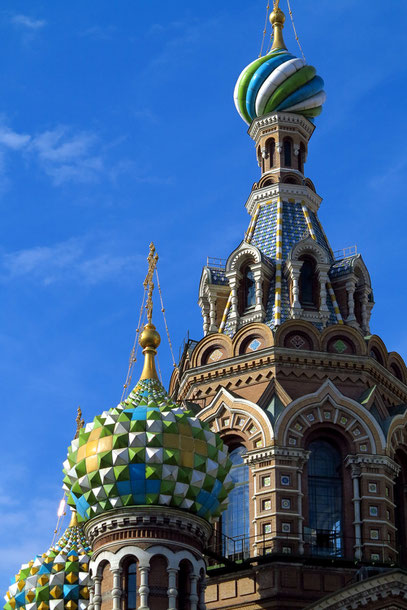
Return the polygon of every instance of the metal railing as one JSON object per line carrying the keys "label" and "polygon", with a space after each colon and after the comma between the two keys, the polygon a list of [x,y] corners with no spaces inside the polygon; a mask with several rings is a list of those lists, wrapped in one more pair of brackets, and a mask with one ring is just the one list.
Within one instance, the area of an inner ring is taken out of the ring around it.
{"label": "metal railing", "polygon": [[262,557],[285,556],[305,557],[323,561],[337,559],[359,564],[395,566],[400,564],[400,549],[394,549],[388,545],[388,541],[383,539],[367,540],[363,541],[357,555],[354,537],[347,537],[335,532],[322,530],[310,530],[303,533],[279,531],[267,532],[254,536],[240,536],[233,538],[229,537],[218,531],[214,532],[207,548],[206,553],[215,564],[228,564],[253,560],[257,560]]}
{"label": "metal railing", "polygon": [[226,264],[226,259],[215,257],[207,257],[207,261],[206,266],[213,268],[225,268]]}
{"label": "metal railing", "polygon": [[357,245],[353,245],[345,248],[340,249],[333,252],[335,260],[341,260],[341,259],[353,256],[357,254]]}

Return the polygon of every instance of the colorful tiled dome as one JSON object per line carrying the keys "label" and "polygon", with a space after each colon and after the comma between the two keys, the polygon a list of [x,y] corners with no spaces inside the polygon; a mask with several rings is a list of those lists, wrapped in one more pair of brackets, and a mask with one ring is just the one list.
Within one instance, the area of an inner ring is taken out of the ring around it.
{"label": "colorful tiled dome", "polygon": [[297,58],[288,52],[283,41],[282,30],[285,18],[283,12],[277,7],[271,14],[270,19],[274,29],[274,43],[270,53],[254,61],[246,67],[240,75],[236,84],[234,95],[235,105],[241,117],[249,124],[256,118],[272,112],[280,111],[297,113],[309,118],[314,118],[322,112],[322,106],[327,96],[323,90],[324,82],[321,77],[316,75],[316,69],[312,66],[307,65],[304,59]]}
{"label": "colorful tiled dome", "polygon": [[75,512],[70,524],[61,539],[44,554],[36,556],[34,560],[22,566],[13,583],[5,596],[6,602],[3,610],[16,610],[20,609],[29,610],[86,610],[89,598],[88,586],[90,582],[89,566],[91,551],[82,529],[77,523]]}
{"label": "colorful tiled dome", "polygon": [[[226,448],[218,435],[211,431],[208,425],[172,401],[155,375],[151,359],[158,342],[145,348],[146,362],[141,380],[125,401],[99,416],[84,427],[68,449],[68,458],[64,464],[64,486],[68,493],[68,503],[77,508],[79,520],[85,521],[108,510],[130,506],[158,505],[174,507],[187,510],[208,520],[218,517],[226,507],[228,491],[233,487],[229,473],[231,466]],[[150,335],[156,341],[150,327]]]}

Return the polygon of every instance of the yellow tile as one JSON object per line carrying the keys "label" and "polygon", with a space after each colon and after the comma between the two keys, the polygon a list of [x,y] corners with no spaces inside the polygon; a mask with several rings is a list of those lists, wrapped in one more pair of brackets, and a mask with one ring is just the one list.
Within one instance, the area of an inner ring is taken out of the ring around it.
{"label": "yellow tile", "polygon": [[35,597],[35,592],[32,590],[28,590],[26,594],[26,602],[31,603],[34,601]]}
{"label": "yellow tile", "polygon": [[191,451],[191,453],[194,449],[194,439],[190,437],[185,436],[181,436],[181,442],[180,444],[181,450],[186,451]]}
{"label": "yellow tile", "polygon": [[72,584],[76,583],[78,579],[78,575],[77,574],[73,572],[68,572],[70,573],[66,574],[66,580],[71,584]]}
{"label": "yellow tile", "polygon": [[94,471],[98,469],[98,462],[97,455],[93,455],[95,456],[87,457],[86,460],[86,467],[87,473],[93,472]]}
{"label": "yellow tile", "polygon": [[89,599],[89,590],[86,586],[81,589],[80,594],[83,599]]}
{"label": "yellow tile", "polygon": [[43,574],[38,578],[38,582],[40,586],[44,586],[48,583],[49,579],[48,575]]}
{"label": "yellow tile", "polygon": [[10,599],[9,603],[10,605],[13,609],[14,610],[16,606],[16,601],[14,597]]}
{"label": "yellow tile", "polygon": [[179,437],[177,434],[165,433],[163,435],[163,446],[165,449],[178,448],[179,446]]}
{"label": "yellow tile", "polygon": [[62,589],[58,586],[54,586],[50,591],[50,594],[53,599],[57,599],[61,597],[62,593]]}
{"label": "yellow tile", "polygon": [[178,423],[179,434],[191,437],[192,435],[191,429],[189,425],[180,423],[179,425]]}
{"label": "yellow tile", "polygon": [[90,434],[88,439],[88,443],[90,441],[99,440],[102,431],[102,427],[98,427],[100,428],[93,429]]}
{"label": "yellow tile", "polygon": [[83,445],[79,448],[77,456],[77,462],[81,461],[81,460],[85,459],[86,455],[86,445],[87,444]]}
{"label": "yellow tile", "polygon": [[21,580],[20,582],[19,580],[17,587],[19,591],[22,591],[24,589],[25,585],[25,581]]}
{"label": "yellow tile", "polygon": [[86,458],[96,455],[97,452],[98,442],[96,439],[95,441],[91,441],[89,442],[85,445],[86,449]]}
{"label": "yellow tile", "polygon": [[34,575],[38,573],[39,569],[39,566],[32,566],[30,571],[30,575]]}
{"label": "yellow tile", "polygon": [[98,453],[100,453],[108,451],[112,449],[113,440],[113,436],[108,436],[100,439],[99,438],[98,447]]}
{"label": "yellow tile", "polygon": [[47,603],[43,602],[41,602],[38,606],[38,610],[47,610],[49,609],[49,605]]}
{"label": "yellow tile", "polygon": [[77,604],[72,599],[65,604],[65,608],[68,610],[77,610]]}
{"label": "yellow tile", "polygon": [[195,452],[203,456],[207,456],[207,445],[205,441],[199,440],[195,440]]}
{"label": "yellow tile", "polygon": [[80,570],[84,572],[88,572],[89,568],[89,564],[85,563],[84,564],[80,564]]}
{"label": "yellow tile", "polygon": [[183,451],[181,454],[181,466],[186,467],[193,468],[194,463],[194,459],[193,454],[189,452]]}
{"label": "yellow tile", "polygon": [[52,568],[52,571],[58,573],[63,570],[64,566],[64,564],[60,563],[55,563]]}

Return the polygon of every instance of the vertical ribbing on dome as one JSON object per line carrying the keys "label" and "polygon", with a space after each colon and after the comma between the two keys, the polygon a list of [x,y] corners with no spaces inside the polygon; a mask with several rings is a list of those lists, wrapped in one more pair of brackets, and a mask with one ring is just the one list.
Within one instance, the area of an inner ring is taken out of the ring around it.
{"label": "vertical ribbing on dome", "polygon": [[273,44],[271,50],[280,49],[285,49],[287,48],[284,41],[282,32],[284,25],[285,20],[285,16],[283,12],[279,7],[279,0],[274,0],[274,9],[270,16],[270,22],[273,28]]}

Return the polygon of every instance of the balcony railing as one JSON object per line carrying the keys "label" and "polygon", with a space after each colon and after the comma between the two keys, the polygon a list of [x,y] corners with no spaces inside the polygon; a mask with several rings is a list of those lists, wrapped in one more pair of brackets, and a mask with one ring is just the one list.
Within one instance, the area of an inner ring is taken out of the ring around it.
{"label": "balcony railing", "polygon": [[233,538],[227,536],[218,531],[215,531],[205,552],[214,564],[226,564],[248,562],[268,557],[271,559],[277,556],[284,557],[287,561],[289,556],[313,558],[317,561],[334,560],[341,560],[368,565],[391,566],[400,565],[400,549],[391,547],[386,539],[364,540],[357,549],[354,537],[346,537],[339,533],[322,530],[308,530],[301,534],[293,532],[276,531],[263,533],[255,536],[240,536]]}

